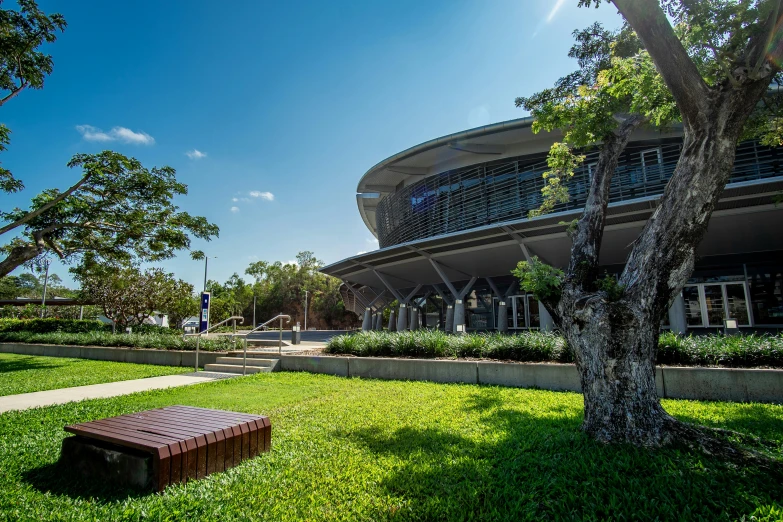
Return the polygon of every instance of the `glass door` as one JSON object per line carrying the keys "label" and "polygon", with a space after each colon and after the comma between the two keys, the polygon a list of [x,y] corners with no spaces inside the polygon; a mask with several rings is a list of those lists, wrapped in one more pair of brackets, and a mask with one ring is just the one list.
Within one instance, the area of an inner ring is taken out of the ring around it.
{"label": "glass door", "polygon": [[747,297],[745,283],[727,283],[724,285],[725,299],[727,310],[727,317],[737,320],[739,326],[750,326],[749,305],[749,301]]}
{"label": "glass door", "polygon": [[722,327],[725,314],[724,298],[723,293],[723,289],[721,284],[706,284],[702,286],[703,291],[704,315],[706,318],[706,322],[705,326],[710,327]]}
{"label": "glass door", "polygon": [[738,326],[751,326],[750,315],[750,304],[745,283],[741,282],[728,282],[724,283],[706,283],[686,286],[683,290],[683,296],[685,304],[686,321],[687,327],[723,327],[725,320],[729,318],[737,320]]}

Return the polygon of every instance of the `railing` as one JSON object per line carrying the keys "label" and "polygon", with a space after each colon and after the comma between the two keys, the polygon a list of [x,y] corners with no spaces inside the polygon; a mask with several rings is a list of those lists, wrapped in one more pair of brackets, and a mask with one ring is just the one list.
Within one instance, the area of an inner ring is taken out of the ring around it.
{"label": "railing", "polygon": [[[381,248],[410,241],[528,217],[528,212],[539,207],[542,201],[541,189],[545,185],[541,174],[547,170],[546,153],[492,161],[446,172],[415,182],[380,200],[376,212],[376,222]],[[619,163],[610,187],[610,202],[628,201],[662,194],[676,166],[680,153],[681,139],[669,139],[652,142],[636,142],[627,147]],[[779,176],[783,170],[783,153],[773,148],[763,146],[749,140],[738,145],[730,183],[764,179]],[[556,206],[555,211],[580,209],[584,206],[598,152],[594,150],[586,152],[584,163],[566,183],[570,193],[570,202]]]}
{"label": "railing", "polygon": [[282,314],[278,314],[278,315],[269,320],[262,324],[257,326],[251,330],[240,335],[245,336],[245,347],[247,344],[246,336],[262,329],[266,329],[267,325],[277,320],[281,321],[280,322],[280,326],[279,347],[279,354],[282,354],[282,345],[283,319],[286,319],[286,324],[290,323],[291,319],[289,315]]}
{"label": "railing", "polygon": [[[201,336],[207,334],[211,331],[229,322],[233,321],[233,331],[231,335],[231,341],[234,346],[234,352],[236,349],[236,337],[242,335],[237,333],[236,329],[237,319],[241,325],[245,319],[241,316],[233,316],[210,327],[206,331],[195,333],[187,333],[183,334],[183,341],[189,337],[196,337],[195,371],[199,372],[199,363],[198,365],[200,342]],[[247,342],[246,338],[244,339],[243,362],[243,375],[246,375]]]}

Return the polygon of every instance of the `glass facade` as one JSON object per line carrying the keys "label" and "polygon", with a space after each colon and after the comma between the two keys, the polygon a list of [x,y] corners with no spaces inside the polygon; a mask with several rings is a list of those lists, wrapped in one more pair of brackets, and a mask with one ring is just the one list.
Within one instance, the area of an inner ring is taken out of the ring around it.
{"label": "glass facade", "polygon": [[[542,173],[546,170],[546,152],[532,155],[488,162],[431,176],[401,188],[380,200],[376,212],[376,222],[380,247],[388,247],[406,242],[506,221],[524,218],[541,204]],[[680,152],[681,139],[669,139],[650,142],[636,142],[629,145],[623,154],[611,184],[610,201],[623,201],[661,194],[674,169]],[[761,146],[754,142],[745,142],[739,145],[731,181],[736,182],[760,179],[779,175],[783,154],[776,149]],[[597,152],[587,152],[583,166],[568,183],[572,201],[559,206],[556,211],[581,208],[585,203],[592,169],[597,159]]]}

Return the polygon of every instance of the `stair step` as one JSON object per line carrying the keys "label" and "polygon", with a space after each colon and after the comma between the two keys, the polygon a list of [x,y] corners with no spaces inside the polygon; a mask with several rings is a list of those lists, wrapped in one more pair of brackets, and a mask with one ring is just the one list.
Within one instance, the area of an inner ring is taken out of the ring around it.
{"label": "stair step", "polygon": [[[259,366],[257,367],[273,366],[277,363],[277,359],[270,359],[251,357],[248,353],[247,362],[247,366]],[[221,364],[242,365],[243,358],[240,354],[239,356],[217,357],[216,363]]]}
{"label": "stair step", "polygon": [[[243,367],[241,364],[237,365],[229,364],[207,364],[203,367],[205,371],[221,372],[226,373],[237,373],[241,374],[243,371]],[[249,374],[264,372],[271,372],[271,367],[266,367],[252,366],[248,365],[246,368],[246,373]]]}
{"label": "stair step", "polygon": [[[256,350],[249,350],[247,353],[247,359],[255,358],[277,360],[279,360],[279,357],[275,350],[258,351]],[[243,356],[243,351],[238,350],[234,351],[228,351],[225,355],[229,357],[240,358],[240,360]]]}

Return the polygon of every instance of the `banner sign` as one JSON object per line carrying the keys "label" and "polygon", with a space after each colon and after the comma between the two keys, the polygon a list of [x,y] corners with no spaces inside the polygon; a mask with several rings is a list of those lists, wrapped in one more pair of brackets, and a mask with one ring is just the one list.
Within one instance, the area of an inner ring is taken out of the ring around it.
{"label": "banner sign", "polygon": [[205,332],[209,327],[210,296],[210,292],[202,292],[201,296],[200,305],[199,332]]}

